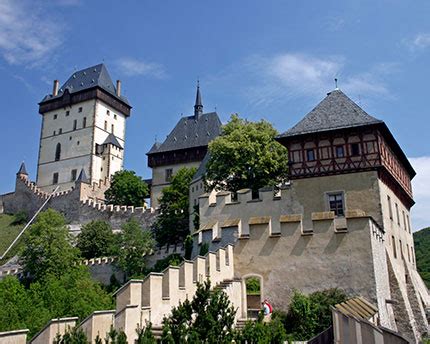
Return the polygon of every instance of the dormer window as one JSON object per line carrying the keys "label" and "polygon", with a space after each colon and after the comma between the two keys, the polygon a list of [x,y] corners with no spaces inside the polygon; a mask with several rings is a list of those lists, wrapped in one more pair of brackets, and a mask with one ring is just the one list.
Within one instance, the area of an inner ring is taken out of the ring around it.
{"label": "dormer window", "polygon": [[81,108],[83,107],[79,107],[78,110],[79,113],[81,113],[83,109]]}
{"label": "dormer window", "polygon": [[314,149],[307,149],[306,151],[307,161],[315,161],[315,154]]}

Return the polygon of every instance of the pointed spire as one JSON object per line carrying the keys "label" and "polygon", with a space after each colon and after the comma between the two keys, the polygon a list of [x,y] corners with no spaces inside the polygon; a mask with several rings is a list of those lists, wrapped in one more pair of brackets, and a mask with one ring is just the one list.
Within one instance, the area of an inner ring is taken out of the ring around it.
{"label": "pointed spire", "polygon": [[87,177],[84,169],[82,168],[78,177],[76,180],[76,182],[81,182],[88,183],[89,181],[88,177]]}
{"label": "pointed spire", "polygon": [[196,118],[196,119],[201,115],[203,114],[203,108],[201,96],[199,84],[199,80],[197,80],[197,86],[196,101],[194,107],[194,114]]}
{"label": "pointed spire", "polygon": [[18,170],[17,175],[27,175],[28,177],[28,174],[26,170],[25,164],[23,161],[20,166],[19,171]]}

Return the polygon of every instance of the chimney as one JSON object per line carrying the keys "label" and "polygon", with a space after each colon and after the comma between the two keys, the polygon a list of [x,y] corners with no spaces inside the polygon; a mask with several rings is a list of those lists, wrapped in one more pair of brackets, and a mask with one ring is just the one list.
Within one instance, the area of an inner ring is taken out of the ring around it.
{"label": "chimney", "polygon": [[53,90],[52,94],[53,96],[57,96],[58,94],[59,86],[59,82],[58,80],[54,80],[53,86]]}
{"label": "chimney", "polygon": [[121,81],[119,80],[117,80],[116,85],[116,94],[119,98],[121,95]]}

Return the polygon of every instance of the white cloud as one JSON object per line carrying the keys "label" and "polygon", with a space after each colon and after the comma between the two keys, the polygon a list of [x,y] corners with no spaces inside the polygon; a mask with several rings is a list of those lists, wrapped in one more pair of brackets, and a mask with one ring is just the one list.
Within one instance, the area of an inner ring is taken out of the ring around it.
{"label": "white cloud", "polygon": [[58,23],[54,22],[47,14],[43,15],[41,11],[33,5],[34,3],[25,1],[21,2],[10,0],[2,0],[0,3],[0,53],[9,64],[18,65],[24,64],[30,67],[39,65],[48,59],[53,53],[62,43],[62,26]]}
{"label": "white cloud", "polygon": [[403,40],[403,43],[409,47],[409,49],[413,51],[420,50],[430,47],[430,33],[420,33],[411,39],[407,39]]}
{"label": "white cloud", "polygon": [[247,86],[246,91],[253,105],[263,105],[293,97],[306,96],[319,97],[335,87],[334,79],[339,78],[339,87],[347,93],[354,97],[363,96],[384,97],[392,97],[384,81],[385,77],[396,71],[397,64],[377,64],[367,71],[348,75],[344,72],[347,60],[341,56],[320,57],[301,53],[286,53],[275,56],[253,56],[244,64],[245,72],[240,72],[253,75],[253,81]]}
{"label": "white cloud", "polygon": [[118,60],[117,65],[122,73],[129,76],[133,76],[137,75],[148,76],[154,77],[158,79],[162,79],[166,77],[166,73],[164,67],[160,64],[147,62],[139,60],[132,58],[125,57]]}
{"label": "white cloud", "polygon": [[409,158],[409,159],[417,174],[412,182],[413,188],[414,198],[416,202],[412,209],[412,221],[414,230],[418,230],[430,226],[430,156],[425,156],[421,157]]}

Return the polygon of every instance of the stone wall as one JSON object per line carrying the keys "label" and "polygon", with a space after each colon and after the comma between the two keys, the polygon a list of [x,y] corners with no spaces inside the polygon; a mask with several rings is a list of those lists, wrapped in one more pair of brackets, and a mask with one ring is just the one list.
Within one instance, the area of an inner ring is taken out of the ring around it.
{"label": "stone wall", "polygon": [[[109,205],[103,204],[104,192],[110,183],[106,180],[92,185],[84,182],[78,181],[72,189],[52,194],[51,198],[46,205],[45,209],[50,208],[54,209],[64,214],[67,220],[75,229],[93,220],[103,220],[109,222],[115,230],[120,229],[121,225],[131,219],[135,219],[140,223],[143,228],[149,229],[155,220],[157,214],[152,208]],[[24,209],[31,217],[51,195],[41,190],[24,175],[17,175],[15,192],[6,194],[0,196],[0,202],[4,213],[15,213]]]}

